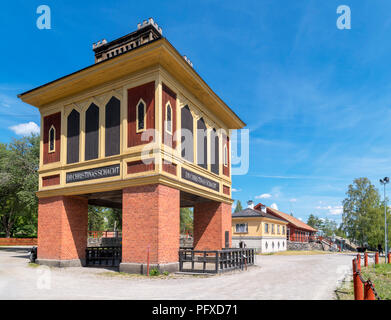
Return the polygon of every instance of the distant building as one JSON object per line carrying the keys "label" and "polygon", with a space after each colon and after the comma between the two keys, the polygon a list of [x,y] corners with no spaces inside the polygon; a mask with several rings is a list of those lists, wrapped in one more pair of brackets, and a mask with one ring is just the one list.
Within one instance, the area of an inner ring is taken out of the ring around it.
{"label": "distant building", "polygon": [[232,247],[236,247],[245,246],[249,248],[255,248],[259,252],[267,253],[270,252],[285,251],[287,248],[286,238],[287,224],[288,224],[285,220],[270,214],[264,209],[260,209],[254,208],[253,202],[249,200],[247,209],[232,214]]}
{"label": "distant building", "polygon": [[262,210],[263,207],[266,212],[270,215],[274,217],[282,219],[288,223],[287,228],[287,240],[294,242],[308,242],[314,240],[315,234],[317,230],[298,219],[290,215],[277,210],[270,207],[267,207],[261,203],[259,203],[253,208],[257,210]]}

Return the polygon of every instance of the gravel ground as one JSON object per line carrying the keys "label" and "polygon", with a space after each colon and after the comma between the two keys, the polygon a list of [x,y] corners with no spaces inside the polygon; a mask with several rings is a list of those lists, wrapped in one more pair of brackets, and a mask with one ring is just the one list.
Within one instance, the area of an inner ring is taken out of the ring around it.
{"label": "gravel ground", "polygon": [[250,268],[244,272],[236,272],[214,276],[194,276],[172,275],[162,278],[150,278],[138,276],[123,276],[111,270],[99,268],[50,268],[43,266],[29,266],[27,247],[0,247],[0,299],[190,299],[194,300],[203,299],[298,299],[302,300],[323,299],[335,299],[334,290],[338,287],[340,282],[351,269],[353,254],[302,255],[286,256],[257,256],[256,266]]}

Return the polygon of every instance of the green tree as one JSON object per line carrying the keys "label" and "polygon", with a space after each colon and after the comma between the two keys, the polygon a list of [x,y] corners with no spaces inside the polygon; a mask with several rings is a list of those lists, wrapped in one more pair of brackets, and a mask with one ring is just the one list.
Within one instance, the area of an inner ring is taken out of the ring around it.
{"label": "green tree", "polygon": [[337,224],[334,220],[326,218],[326,219],[321,218],[316,216],[312,214],[311,213],[307,221],[307,224],[314,228],[318,230],[322,235],[330,237],[334,235],[336,235],[338,228]]}
{"label": "green tree", "polygon": [[321,230],[323,225],[323,224],[322,220],[318,217],[312,214],[311,213],[307,221],[307,224],[312,227],[318,230]]}
{"label": "green tree", "polygon": [[237,203],[234,211],[235,213],[239,212],[243,210],[242,204],[241,204],[240,200],[237,200]]}
{"label": "green tree", "polygon": [[88,230],[91,231],[104,231],[105,227],[105,212],[106,208],[90,205],[88,207]]}
{"label": "green tree", "polygon": [[[350,240],[358,242],[362,246],[367,244],[372,247],[376,247],[379,243],[384,246],[384,205],[383,205],[378,191],[368,178],[356,178],[348,188],[347,195],[343,202],[342,229],[347,235]],[[390,215],[389,210],[387,210],[388,220]]]}
{"label": "green tree", "polygon": [[180,211],[180,232],[181,234],[185,234],[188,233],[193,234],[193,210],[190,208],[181,208]]}
{"label": "green tree", "polygon": [[6,237],[10,237],[14,235],[27,232],[31,234],[36,234],[37,222],[37,214],[38,200],[35,193],[38,189],[39,148],[40,140],[38,135],[27,136],[20,139],[13,139],[10,144],[0,144],[0,213],[1,227]]}
{"label": "green tree", "polygon": [[106,222],[105,229],[108,230],[114,230],[114,228],[117,230],[122,230],[122,210],[117,208],[107,208],[104,213],[105,218]]}

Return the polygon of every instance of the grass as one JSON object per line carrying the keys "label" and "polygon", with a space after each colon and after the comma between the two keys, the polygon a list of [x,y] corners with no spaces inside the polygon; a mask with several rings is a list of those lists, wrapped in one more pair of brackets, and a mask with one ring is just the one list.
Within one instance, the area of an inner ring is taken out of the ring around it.
{"label": "grass", "polygon": [[[391,264],[383,264],[385,263],[377,265],[373,264],[367,267],[362,267],[362,276],[365,280],[370,279],[374,285],[376,291],[379,296],[382,300],[391,300]],[[337,299],[344,300],[354,300],[353,280],[344,282],[346,283],[336,290]]]}
{"label": "grass", "polygon": [[287,251],[283,251],[271,253],[263,253],[265,254],[259,253],[259,255],[281,255],[285,256],[296,255],[313,255],[326,254],[330,254],[333,252],[327,251],[315,250],[309,251],[291,250],[293,251],[289,250]]}
{"label": "grass", "polygon": [[36,268],[40,266],[39,264],[34,263],[30,262],[29,264],[28,262],[28,266],[32,268]]}
{"label": "grass", "polygon": [[377,292],[379,296],[382,300],[391,300],[391,264],[384,264],[372,265],[368,267],[362,267],[362,274],[364,279],[370,279],[374,285]]}

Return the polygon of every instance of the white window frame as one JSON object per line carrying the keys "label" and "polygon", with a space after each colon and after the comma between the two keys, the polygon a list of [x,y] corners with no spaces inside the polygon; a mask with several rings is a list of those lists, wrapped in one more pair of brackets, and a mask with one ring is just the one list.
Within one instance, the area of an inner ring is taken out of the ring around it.
{"label": "white window frame", "polygon": [[[165,113],[165,130],[168,134],[172,135],[173,133],[173,110],[171,105],[170,102],[167,102],[165,108],[166,108]],[[168,118],[167,120],[168,112],[167,113],[169,107],[170,108],[171,114],[171,121],[170,119],[171,126],[171,130],[169,130],[167,129],[168,125]]]}
{"label": "white window frame", "polygon": [[264,228],[265,234],[269,234],[269,224],[267,223],[265,223],[265,230]]}
{"label": "white window frame", "polygon": [[225,167],[228,167],[228,152],[227,143],[225,143],[224,146],[224,150],[223,155],[224,159],[223,164]]}
{"label": "white window frame", "polygon": [[[248,233],[248,223],[237,223],[235,226],[235,233]],[[243,224],[244,228],[245,231],[239,231],[240,227],[238,229],[238,226],[242,226]]]}
{"label": "white window frame", "polygon": [[[54,153],[56,149],[56,130],[54,126],[55,125],[51,125],[50,129],[49,127],[48,136],[48,153]],[[50,148],[51,144],[50,141],[51,143],[50,136],[51,136],[50,133],[53,129],[53,139],[54,137],[53,149]]]}
{"label": "white window frame", "polygon": [[[136,105],[136,132],[138,133],[146,131],[147,123],[146,104],[144,100],[142,99],[140,99]],[[144,106],[144,127],[143,129],[139,129],[139,106],[141,102]]]}

